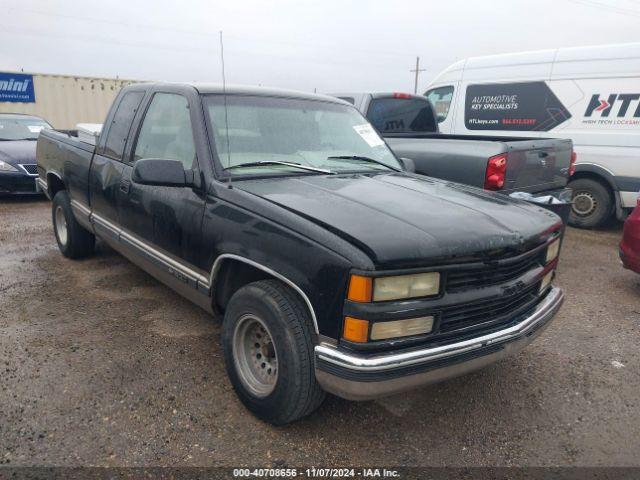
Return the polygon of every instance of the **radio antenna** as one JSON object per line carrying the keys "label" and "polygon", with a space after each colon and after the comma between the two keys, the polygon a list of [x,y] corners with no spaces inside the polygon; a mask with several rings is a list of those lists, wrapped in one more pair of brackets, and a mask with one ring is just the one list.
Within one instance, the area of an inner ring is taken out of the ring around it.
{"label": "radio antenna", "polygon": [[[220,50],[221,58],[222,77],[223,91],[223,96],[225,116],[225,128],[226,132],[227,152],[227,167],[231,166],[230,153],[229,131],[228,118],[227,104],[226,83],[225,68],[224,55],[223,36],[223,32],[219,31]],[[231,174],[229,180],[229,188],[231,188]]]}

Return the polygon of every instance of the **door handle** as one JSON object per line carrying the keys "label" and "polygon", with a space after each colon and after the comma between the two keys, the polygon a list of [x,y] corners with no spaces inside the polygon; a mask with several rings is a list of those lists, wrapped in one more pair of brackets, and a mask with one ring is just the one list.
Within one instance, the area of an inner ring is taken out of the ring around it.
{"label": "door handle", "polygon": [[131,182],[127,179],[123,178],[120,183],[119,190],[126,194],[128,194],[129,193],[130,187]]}

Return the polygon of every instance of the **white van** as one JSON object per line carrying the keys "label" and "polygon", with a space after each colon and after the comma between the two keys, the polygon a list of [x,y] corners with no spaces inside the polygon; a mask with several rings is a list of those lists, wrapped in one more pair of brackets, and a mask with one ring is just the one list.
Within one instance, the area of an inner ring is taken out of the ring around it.
{"label": "white van", "polygon": [[494,135],[536,137],[572,138],[577,156],[576,171],[569,186],[575,191],[571,222],[574,226],[591,227],[601,225],[613,212],[621,219],[636,203],[640,186],[640,43],[559,49],[471,58],[459,61],[445,70],[434,80],[425,94],[434,105],[438,117],[440,132],[451,134]]}

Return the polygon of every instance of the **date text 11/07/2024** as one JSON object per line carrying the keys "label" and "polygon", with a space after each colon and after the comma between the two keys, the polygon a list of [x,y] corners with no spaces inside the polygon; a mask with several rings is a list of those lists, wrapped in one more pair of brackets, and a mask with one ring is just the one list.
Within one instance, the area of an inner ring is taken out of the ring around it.
{"label": "date text 11/07/2024", "polygon": [[233,478],[293,478],[297,477],[318,478],[400,478],[400,473],[398,470],[382,468],[331,468],[309,467],[304,469],[290,468],[279,468],[233,469]]}

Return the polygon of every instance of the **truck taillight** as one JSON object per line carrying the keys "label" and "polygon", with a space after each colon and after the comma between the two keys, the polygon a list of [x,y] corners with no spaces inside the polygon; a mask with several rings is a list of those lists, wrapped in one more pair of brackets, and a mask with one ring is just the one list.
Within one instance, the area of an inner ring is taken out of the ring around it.
{"label": "truck taillight", "polygon": [[505,177],[507,166],[507,154],[501,154],[489,158],[487,164],[484,187],[487,190],[500,190],[504,185]]}
{"label": "truck taillight", "polygon": [[575,172],[575,164],[577,159],[577,155],[575,151],[572,151],[570,162],[569,171],[569,177],[573,175]]}

